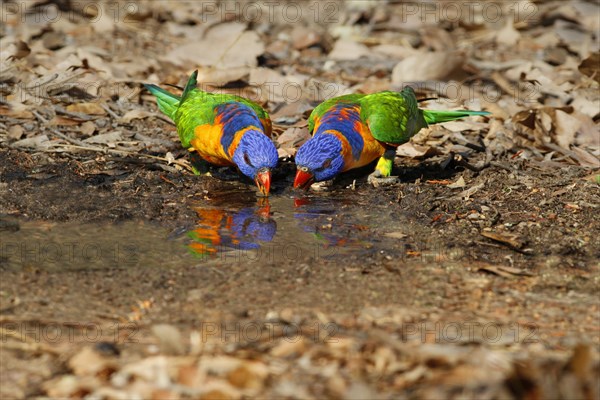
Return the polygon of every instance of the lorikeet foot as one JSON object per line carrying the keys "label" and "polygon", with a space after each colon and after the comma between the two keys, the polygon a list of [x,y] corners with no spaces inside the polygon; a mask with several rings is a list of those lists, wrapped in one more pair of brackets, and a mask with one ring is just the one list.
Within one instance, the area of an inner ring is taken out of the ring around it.
{"label": "lorikeet foot", "polygon": [[376,187],[381,186],[385,186],[393,184],[398,182],[398,176],[390,176],[392,171],[393,166],[393,162],[395,155],[396,149],[387,149],[379,160],[373,173],[369,175],[368,180],[369,183]]}
{"label": "lorikeet foot", "polygon": [[211,172],[206,168],[197,168],[197,167],[193,165],[191,166],[192,172],[193,174],[197,176],[205,176],[209,177],[212,176]]}
{"label": "lorikeet foot", "polygon": [[391,174],[393,166],[393,161],[395,156],[396,150],[394,149],[387,149],[381,157],[378,162],[375,170],[379,172],[378,177],[389,177]]}
{"label": "lorikeet foot", "polygon": [[373,173],[368,176],[368,182],[375,187],[392,185],[399,182],[399,177],[395,176],[383,176],[380,170],[376,169]]}
{"label": "lorikeet foot", "polygon": [[333,185],[334,183],[334,178],[330,180],[313,183],[311,186],[312,190],[317,191],[326,191],[330,189]]}
{"label": "lorikeet foot", "polygon": [[189,153],[189,158],[192,169],[194,175],[200,175],[198,176],[205,175],[210,176],[209,168],[209,164],[205,160],[201,158],[199,154],[192,149]]}

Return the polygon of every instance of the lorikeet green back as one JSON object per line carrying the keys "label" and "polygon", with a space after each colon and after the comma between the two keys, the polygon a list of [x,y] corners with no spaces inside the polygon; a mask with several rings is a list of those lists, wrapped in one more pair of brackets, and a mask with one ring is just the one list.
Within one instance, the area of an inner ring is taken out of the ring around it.
{"label": "lorikeet green back", "polygon": [[213,164],[222,166],[235,165],[247,176],[255,180],[259,188],[265,195],[269,194],[271,169],[276,166],[278,158],[275,146],[269,138],[271,134],[271,122],[268,114],[263,108],[251,101],[242,97],[228,94],[216,94],[205,92],[196,88],[197,70],[190,77],[181,97],[173,94],[155,85],[144,85],[156,98],[161,111],[174,121],[183,147],[195,149],[202,158]]}
{"label": "lorikeet green back", "polygon": [[[414,91],[410,88],[406,88],[400,92],[387,91],[371,94],[352,94],[338,97],[325,101],[315,108],[309,117],[308,126],[314,136],[299,149],[296,156],[297,172],[294,187],[308,188],[312,182],[331,179],[342,172],[369,164],[378,157],[382,157],[387,150],[407,142],[421,129],[431,124],[449,121],[474,115],[486,115],[490,113],[464,110],[454,111],[420,110]],[[390,159],[386,158],[378,166],[382,176],[390,176],[392,164]]]}

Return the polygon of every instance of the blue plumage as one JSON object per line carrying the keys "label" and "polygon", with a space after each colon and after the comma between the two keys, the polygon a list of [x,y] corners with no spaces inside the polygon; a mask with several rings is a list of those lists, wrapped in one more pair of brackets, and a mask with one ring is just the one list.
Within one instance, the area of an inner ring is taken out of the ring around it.
{"label": "blue plumage", "polygon": [[316,136],[330,130],[339,132],[346,137],[351,147],[352,155],[355,160],[359,159],[364,146],[364,139],[355,128],[361,123],[359,110],[356,107],[343,104],[338,104],[330,109],[320,120],[314,135]]}
{"label": "blue plumage", "polygon": [[249,177],[256,177],[261,170],[272,169],[276,167],[278,159],[278,154],[270,139],[260,131],[254,130],[248,130],[243,135],[233,155],[233,161],[238,167],[243,174]]}
{"label": "blue plumage", "polygon": [[261,123],[253,109],[241,103],[235,103],[231,102],[217,106],[215,111],[219,117],[220,121],[223,125],[223,134],[221,138],[221,144],[226,153],[231,145],[237,132],[249,126],[262,127]]}

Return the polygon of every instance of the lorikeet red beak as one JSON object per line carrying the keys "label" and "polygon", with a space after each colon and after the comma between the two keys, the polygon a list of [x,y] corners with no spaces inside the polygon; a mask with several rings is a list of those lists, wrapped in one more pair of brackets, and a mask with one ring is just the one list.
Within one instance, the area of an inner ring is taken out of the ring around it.
{"label": "lorikeet red beak", "polygon": [[299,188],[307,190],[315,180],[314,176],[308,169],[304,167],[305,168],[299,168],[297,171],[294,182],[294,188]]}
{"label": "lorikeet red beak", "polygon": [[266,168],[261,168],[257,173],[255,177],[255,182],[258,187],[260,192],[265,196],[268,196],[270,191],[271,177],[271,173],[270,169]]}

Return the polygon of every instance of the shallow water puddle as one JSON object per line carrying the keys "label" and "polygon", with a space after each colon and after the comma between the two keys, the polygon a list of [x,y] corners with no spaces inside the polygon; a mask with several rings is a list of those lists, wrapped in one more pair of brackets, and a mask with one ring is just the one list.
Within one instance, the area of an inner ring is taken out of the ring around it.
{"label": "shallow water puddle", "polygon": [[168,230],[147,222],[133,221],[110,224],[84,224],[80,223],[32,222],[20,222],[20,228],[17,232],[4,233],[0,248],[3,268],[43,269],[58,270],[121,269],[135,267],[166,267],[170,264],[185,261],[176,243],[167,241]]}
{"label": "shallow water puddle", "polygon": [[174,266],[195,266],[199,263],[260,262],[273,262],[311,257],[317,259],[341,260],[351,254],[372,253],[383,247],[384,240],[375,228],[383,225],[386,214],[375,213],[347,199],[274,197],[268,199],[257,198],[251,193],[230,192],[217,195],[194,206],[196,220],[176,229],[168,229],[155,223],[144,221],[130,221],[118,223],[92,224],[33,221],[21,221],[17,231],[5,230],[0,241],[0,265],[4,268],[40,268],[57,270],[123,268],[139,267],[146,268],[168,268]]}
{"label": "shallow water puddle", "polygon": [[358,223],[358,219],[346,210],[339,210],[343,202],[331,199],[307,198],[273,197],[269,199],[259,198],[239,198],[232,200],[228,197],[214,199],[195,208],[197,216],[196,228],[185,233],[190,242],[187,246],[190,253],[199,258],[256,262],[261,261],[293,260],[310,254],[315,258],[329,258],[334,259],[372,246],[373,239],[366,236],[368,228]]}

